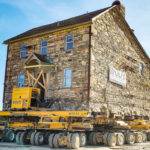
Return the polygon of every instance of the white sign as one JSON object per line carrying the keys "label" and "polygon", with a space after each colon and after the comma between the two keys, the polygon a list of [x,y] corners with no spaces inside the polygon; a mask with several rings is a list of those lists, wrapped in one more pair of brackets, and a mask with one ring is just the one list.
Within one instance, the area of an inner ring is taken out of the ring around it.
{"label": "white sign", "polygon": [[119,71],[112,67],[110,67],[109,70],[109,79],[110,81],[118,84],[124,86],[126,86],[126,73],[124,72]]}

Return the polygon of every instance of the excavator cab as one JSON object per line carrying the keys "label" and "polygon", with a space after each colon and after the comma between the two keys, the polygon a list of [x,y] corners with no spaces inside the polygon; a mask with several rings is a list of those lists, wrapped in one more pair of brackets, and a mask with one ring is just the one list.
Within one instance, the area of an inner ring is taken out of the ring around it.
{"label": "excavator cab", "polygon": [[12,101],[11,106],[11,110],[25,110],[34,109],[39,107],[40,95],[40,88],[28,87],[23,87],[21,88],[13,88]]}

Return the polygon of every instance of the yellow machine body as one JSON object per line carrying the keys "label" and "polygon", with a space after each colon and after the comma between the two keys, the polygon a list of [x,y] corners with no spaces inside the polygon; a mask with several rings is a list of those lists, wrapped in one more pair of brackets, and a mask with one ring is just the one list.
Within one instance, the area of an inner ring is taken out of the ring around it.
{"label": "yellow machine body", "polygon": [[27,87],[24,87],[20,88],[13,88],[12,100],[11,107],[12,111],[14,109],[22,110],[23,109],[29,109],[36,108],[38,107],[37,96],[40,95],[40,90],[39,88]]}

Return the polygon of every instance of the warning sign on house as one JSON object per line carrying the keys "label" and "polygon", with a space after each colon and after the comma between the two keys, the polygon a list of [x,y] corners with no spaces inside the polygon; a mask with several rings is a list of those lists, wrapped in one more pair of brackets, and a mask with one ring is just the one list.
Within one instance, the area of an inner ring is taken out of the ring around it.
{"label": "warning sign on house", "polygon": [[109,81],[110,81],[123,86],[126,86],[126,73],[125,72],[121,72],[121,71],[114,69],[116,68],[110,67],[109,68]]}

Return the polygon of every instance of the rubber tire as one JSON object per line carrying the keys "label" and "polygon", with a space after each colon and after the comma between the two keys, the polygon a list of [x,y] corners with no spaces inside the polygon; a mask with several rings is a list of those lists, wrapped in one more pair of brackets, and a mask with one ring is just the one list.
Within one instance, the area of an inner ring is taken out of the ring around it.
{"label": "rubber tire", "polygon": [[13,130],[9,130],[7,133],[7,140],[8,142],[12,142],[15,141],[15,132]]}
{"label": "rubber tire", "polygon": [[80,146],[80,138],[78,133],[73,133],[71,137],[71,148],[76,149],[78,149]]}
{"label": "rubber tire", "polygon": [[58,137],[59,139],[59,134],[55,134],[53,140],[54,149],[55,148],[59,148]]}
{"label": "rubber tire", "polygon": [[[38,146],[43,144],[44,142],[44,136],[42,132],[37,132],[35,135],[35,145],[39,145]],[[42,140],[41,142],[39,139],[39,138],[41,135],[43,139]]]}
{"label": "rubber tire", "polygon": [[24,145],[28,144],[28,141],[26,139],[27,132],[22,132],[20,136],[20,140],[19,138],[20,142],[21,143],[19,144]]}
{"label": "rubber tire", "polygon": [[91,132],[89,135],[88,143],[91,145],[93,145],[93,140],[94,132]]}
{"label": "rubber tire", "polygon": [[85,133],[81,133],[79,134],[80,138],[80,147],[82,147],[86,146],[87,138]]}
{"label": "rubber tire", "polygon": [[105,146],[108,146],[108,139],[107,141],[109,133],[107,132],[106,132],[103,137],[103,142]]}
{"label": "rubber tire", "polygon": [[150,132],[147,132],[147,140],[150,141]]}
{"label": "rubber tire", "polygon": [[133,145],[135,142],[135,137],[134,133],[130,132],[129,132],[125,134],[125,143],[131,145]]}
{"label": "rubber tire", "polygon": [[146,133],[142,133],[142,137],[144,143],[145,142],[147,141],[147,134]]}
{"label": "rubber tire", "polygon": [[10,129],[5,129],[2,133],[2,141],[7,142],[8,140],[7,134],[9,130]]}
{"label": "rubber tire", "polygon": [[93,135],[93,137],[92,142],[94,146],[98,145],[97,139],[97,135],[96,131]]}
{"label": "rubber tire", "polygon": [[135,134],[135,143],[142,143],[143,142],[143,138],[142,133],[138,132],[136,133]]}
{"label": "rubber tire", "polygon": [[110,133],[108,134],[107,143],[108,141],[108,146],[112,147],[116,146],[117,141],[116,134],[114,133]]}
{"label": "rubber tire", "polygon": [[71,145],[71,141],[72,133],[69,133],[67,136],[67,147],[69,148],[73,147]]}
{"label": "rubber tire", "polygon": [[20,136],[22,132],[18,132],[16,135],[16,140],[15,138],[16,144],[20,144]]}
{"label": "rubber tire", "polygon": [[48,143],[50,147],[50,148],[54,148],[53,141],[53,139],[55,134],[50,134],[50,135],[48,139]]}
{"label": "rubber tire", "polygon": [[50,134],[50,132],[46,132],[44,135],[44,143],[47,144],[48,144],[48,138]]}
{"label": "rubber tire", "polygon": [[38,132],[33,132],[32,134],[31,132],[30,141],[31,145],[35,145],[35,134]]}
{"label": "rubber tire", "polygon": [[117,141],[116,145],[120,146],[124,145],[125,141],[125,139],[124,134],[120,133],[117,133]]}

